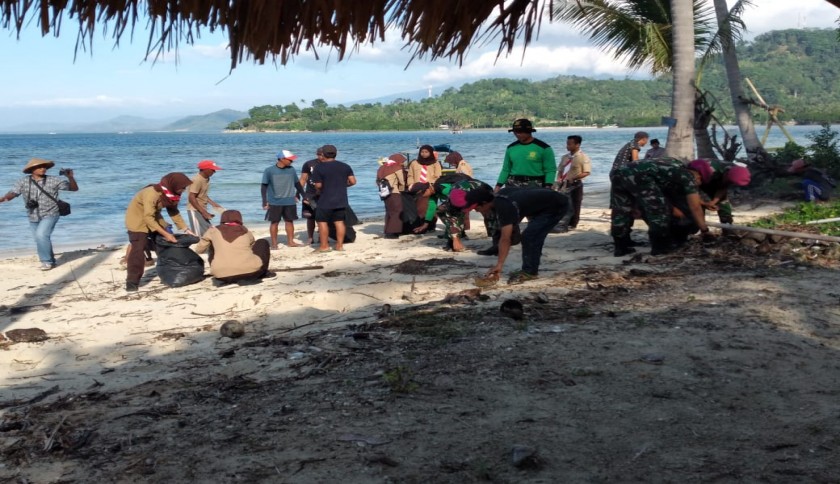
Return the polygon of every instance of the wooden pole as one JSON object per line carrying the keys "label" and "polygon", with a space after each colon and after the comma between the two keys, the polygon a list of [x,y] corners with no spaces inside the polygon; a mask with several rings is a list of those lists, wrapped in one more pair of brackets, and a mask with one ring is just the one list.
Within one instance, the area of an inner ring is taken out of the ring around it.
{"label": "wooden pole", "polygon": [[717,223],[715,222],[707,222],[707,226],[717,227],[717,228],[766,234],[792,238],[796,238],[812,240],[840,243],[840,237],[828,236],[820,234],[813,234],[797,232],[783,231],[768,229],[764,229],[739,225]]}
{"label": "wooden pole", "polygon": [[810,221],[806,222],[807,225],[817,224],[828,223],[836,222],[840,222],[840,217],[836,217],[838,218],[829,218]]}

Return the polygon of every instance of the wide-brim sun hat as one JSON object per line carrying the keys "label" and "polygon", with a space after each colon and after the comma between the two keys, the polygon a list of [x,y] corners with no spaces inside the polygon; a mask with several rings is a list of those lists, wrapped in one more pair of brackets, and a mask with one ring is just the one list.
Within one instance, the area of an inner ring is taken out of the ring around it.
{"label": "wide-brim sun hat", "polygon": [[55,164],[53,161],[39,158],[31,158],[23,169],[23,173],[27,174],[31,173],[35,169],[42,166],[49,168],[53,167]]}

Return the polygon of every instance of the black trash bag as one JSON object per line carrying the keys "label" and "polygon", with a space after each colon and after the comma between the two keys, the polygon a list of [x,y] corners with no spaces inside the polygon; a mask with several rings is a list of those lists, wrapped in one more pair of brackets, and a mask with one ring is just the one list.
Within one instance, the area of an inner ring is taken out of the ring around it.
{"label": "black trash bag", "polygon": [[177,234],[177,243],[170,243],[160,235],[156,236],[155,241],[157,257],[157,272],[163,284],[172,287],[179,287],[196,283],[204,280],[204,260],[189,247],[201,240],[195,236],[183,234]]}
{"label": "black trash bag", "polygon": [[[345,230],[344,243],[351,243],[355,242],[357,234],[353,226],[361,223],[352,208],[348,206],[345,210]],[[328,225],[329,229],[329,238],[335,241],[336,239],[336,229],[334,223],[330,222]]]}

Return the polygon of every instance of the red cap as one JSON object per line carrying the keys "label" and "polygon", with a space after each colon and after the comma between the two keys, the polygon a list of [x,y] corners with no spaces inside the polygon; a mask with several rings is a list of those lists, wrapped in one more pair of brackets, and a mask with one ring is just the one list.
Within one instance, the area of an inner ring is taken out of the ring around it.
{"label": "red cap", "polygon": [[198,163],[198,169],[201,170],[208,169],[216,171],[221,170],[223,169],[214,162],[215,161],[209,160],[202,160],[202,161]]}

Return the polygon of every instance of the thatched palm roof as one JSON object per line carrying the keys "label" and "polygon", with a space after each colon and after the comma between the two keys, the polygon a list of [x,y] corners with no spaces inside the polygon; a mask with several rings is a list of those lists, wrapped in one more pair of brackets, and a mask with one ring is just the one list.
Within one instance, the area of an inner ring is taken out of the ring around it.
{"label": "thatched palm roof", "polygon": [[38,24],[43,35],[50,33],[58,36],[64,19],[78,23],[78,45],[92,45],[95,30],[110,35],[117,44],[126,33],[131,34],[136,26],[145,30],[145,22],[150,22],[149,54],[178,46],[179,42],[192,43],[201,33],[220,29],[228,35],[232,69],[244,61],[252,59],[259,64],[271,59],[284,64],[302,50],[314,50],[319,46],[335,48],[340,59],[360,45],[384,40],[386,29],[395,29],[415,56],[433,58],[448,57],[461,61],[471,45],[480,41],[500,40],[499,52],[510,51],[517,40],[527,45],[536,33],[545,9],[551,9],[551,0],[173,0],[0,0],[0,22],[4,28],[18,31],[32,21]]}

